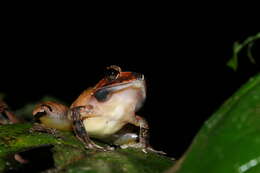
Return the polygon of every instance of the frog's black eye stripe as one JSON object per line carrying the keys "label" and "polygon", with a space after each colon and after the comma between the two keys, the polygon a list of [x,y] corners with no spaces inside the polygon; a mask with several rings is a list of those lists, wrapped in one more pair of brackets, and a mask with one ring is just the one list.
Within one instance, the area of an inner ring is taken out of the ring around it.
{"label": "frog's black eye stripe", "polygon": [[113,65],[108,67],[107,67],[105,71],[105,77],[109,80],[113,80],[117,79],[121,71],[121,68],[117,66]]}
{"label": "frog's black eye stripe", "polygon": [[102,90],[98,90],[94,95],[96,99],[100,102],[102,102],[106,101],[109,97],[109,93],[110,93],[108,89],[100,89]]}

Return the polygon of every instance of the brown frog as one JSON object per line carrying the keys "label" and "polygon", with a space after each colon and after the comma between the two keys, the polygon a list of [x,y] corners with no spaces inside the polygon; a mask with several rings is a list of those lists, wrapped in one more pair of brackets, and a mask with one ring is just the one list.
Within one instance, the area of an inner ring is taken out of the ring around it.
{"label": "brown frog", "polygon": [[[108,150],[108,149],[95,144],[90,138],[100,139],[99,140],[112,142],[113,144],[118,145],[124,148],[129,146],[142,148],[144,152],[151,151],[163,154],[161,151],[156,151],[150,147],[148,139],[149,136],[148,131],[149,127],[145,119],[135,114],[142,105],[146,97],[146,89],[144,75],[134,72],[122,71],[120,67],[113,65],[106,69],[106,76],[98,82],[95,86],[84,91],[72,104],[69,108],[56,102],[45,102],[37,105],[32,114],[41,122],[41,127],[35,125],[34,129],[42,131],[45,128],[52,132],[53,128],[61,130],[69,130],[73,129],[78,139],[84,143],[85,147],[89,149]],[[128,131],[124,133],[124,127],[129,124],[139,127],[139,134],[132,133]]]}

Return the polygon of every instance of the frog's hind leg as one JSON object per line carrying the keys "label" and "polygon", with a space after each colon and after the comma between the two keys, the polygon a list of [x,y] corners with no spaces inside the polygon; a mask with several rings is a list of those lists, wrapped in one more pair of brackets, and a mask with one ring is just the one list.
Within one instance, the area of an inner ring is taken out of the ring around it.
{"label": "frog's hind leg", "polygon": [[136,115],[134,120],[131,122],[130,123],[138,127],[139,127],[139,142],[137,146],[137,147],[144,148],[141,150],[146,153],[147,151],[151,151],[159,154],[166,154],[166,153],[162,151],[158,151],[154,149],[150,146],[149,139],[149,126],[147,122],[143,117]]}
{"label": "frog's hind leg", "polygon": [[139,116],[136,115],[134,120],[130,123],[132,124],[138,127],[139,127],[139,143],[142,147],[146,148],[145,147],[149,146],[149,127],[147,121],[143,118]]}

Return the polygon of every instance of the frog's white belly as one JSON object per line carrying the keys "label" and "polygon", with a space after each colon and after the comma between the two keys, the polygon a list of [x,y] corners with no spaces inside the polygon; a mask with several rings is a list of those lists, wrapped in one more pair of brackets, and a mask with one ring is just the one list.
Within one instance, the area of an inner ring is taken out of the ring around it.
{"label": "frog's white belly", "polygon": [[87,132],[91,137],[95,137],[100,138],[111,135],[115,133],[122,128],[122,126],[126,123],[122,123],[121,121],[110,120],[105,118],[97,117],[93,117],[95,118],[90,118],[86,120],[84,120],[84,125]]}
{"label": "frog's white belly", "polygon": [[129,117],[131,117],[131,115],[130,113],[125,111],[123,108],[119,107],[118,106],[117,110],[113,111],[113,114],[108,114],[101,116],[94,117],[88,118],[83,121],[84,125],[85,128],[87,132],[91,137],[102,138],[113,134],[120,130],[127,122],[128,124]]}

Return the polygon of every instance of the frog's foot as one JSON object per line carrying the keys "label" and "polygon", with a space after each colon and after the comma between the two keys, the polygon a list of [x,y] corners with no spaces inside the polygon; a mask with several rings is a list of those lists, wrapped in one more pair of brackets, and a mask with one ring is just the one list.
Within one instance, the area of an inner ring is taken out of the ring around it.
{"label": "frog's foot", "polygon": [[85,148],[90,150],[103,151],[112,151],[116,148],[109,146],[103,147],[94,143],[93,141],[89,142],[91,143],[85,144]]}
{"label": "frog's foot", "polygon": [[145,147],[147,148],[143,148],[142,151],[145,153],[151,152],[163,155],[164,155],[168,154],[163,151],[160,151],[156,150],[151,147]]}
{"label": "frog's foot", "polygon": [[99,145],[94,142],[88,137],[87,133],[85,133],[85,131],[80,133],[79,131],[76,131],[76,136],[84,145],[86,149],[100,151],[113,151],[114,149],[115,148],[110,146],[106,146],[104,147]]}
{"label": "frog's foot", "polygon": [[38,132],[47,133],[52,135],[56,137],[56,138],[60,138],[62,139],[63,137],[57,129],[46,127],[45,126],[41,124],[35,123],[32,128],[29,129],[30,134],[31,133]]}
{"label": "frog's foot", "polygon": [[163,155],[166,155],[166,153],[162,151],[158,151],[154,149],[150,146],[146,146],[141,143],[134,143],[132,144],[126,144],[121,146],[119,146],[123,149],[131,147],[134,148],[138,148],[142,150],[142,152],[146,153],[151,152]]}

